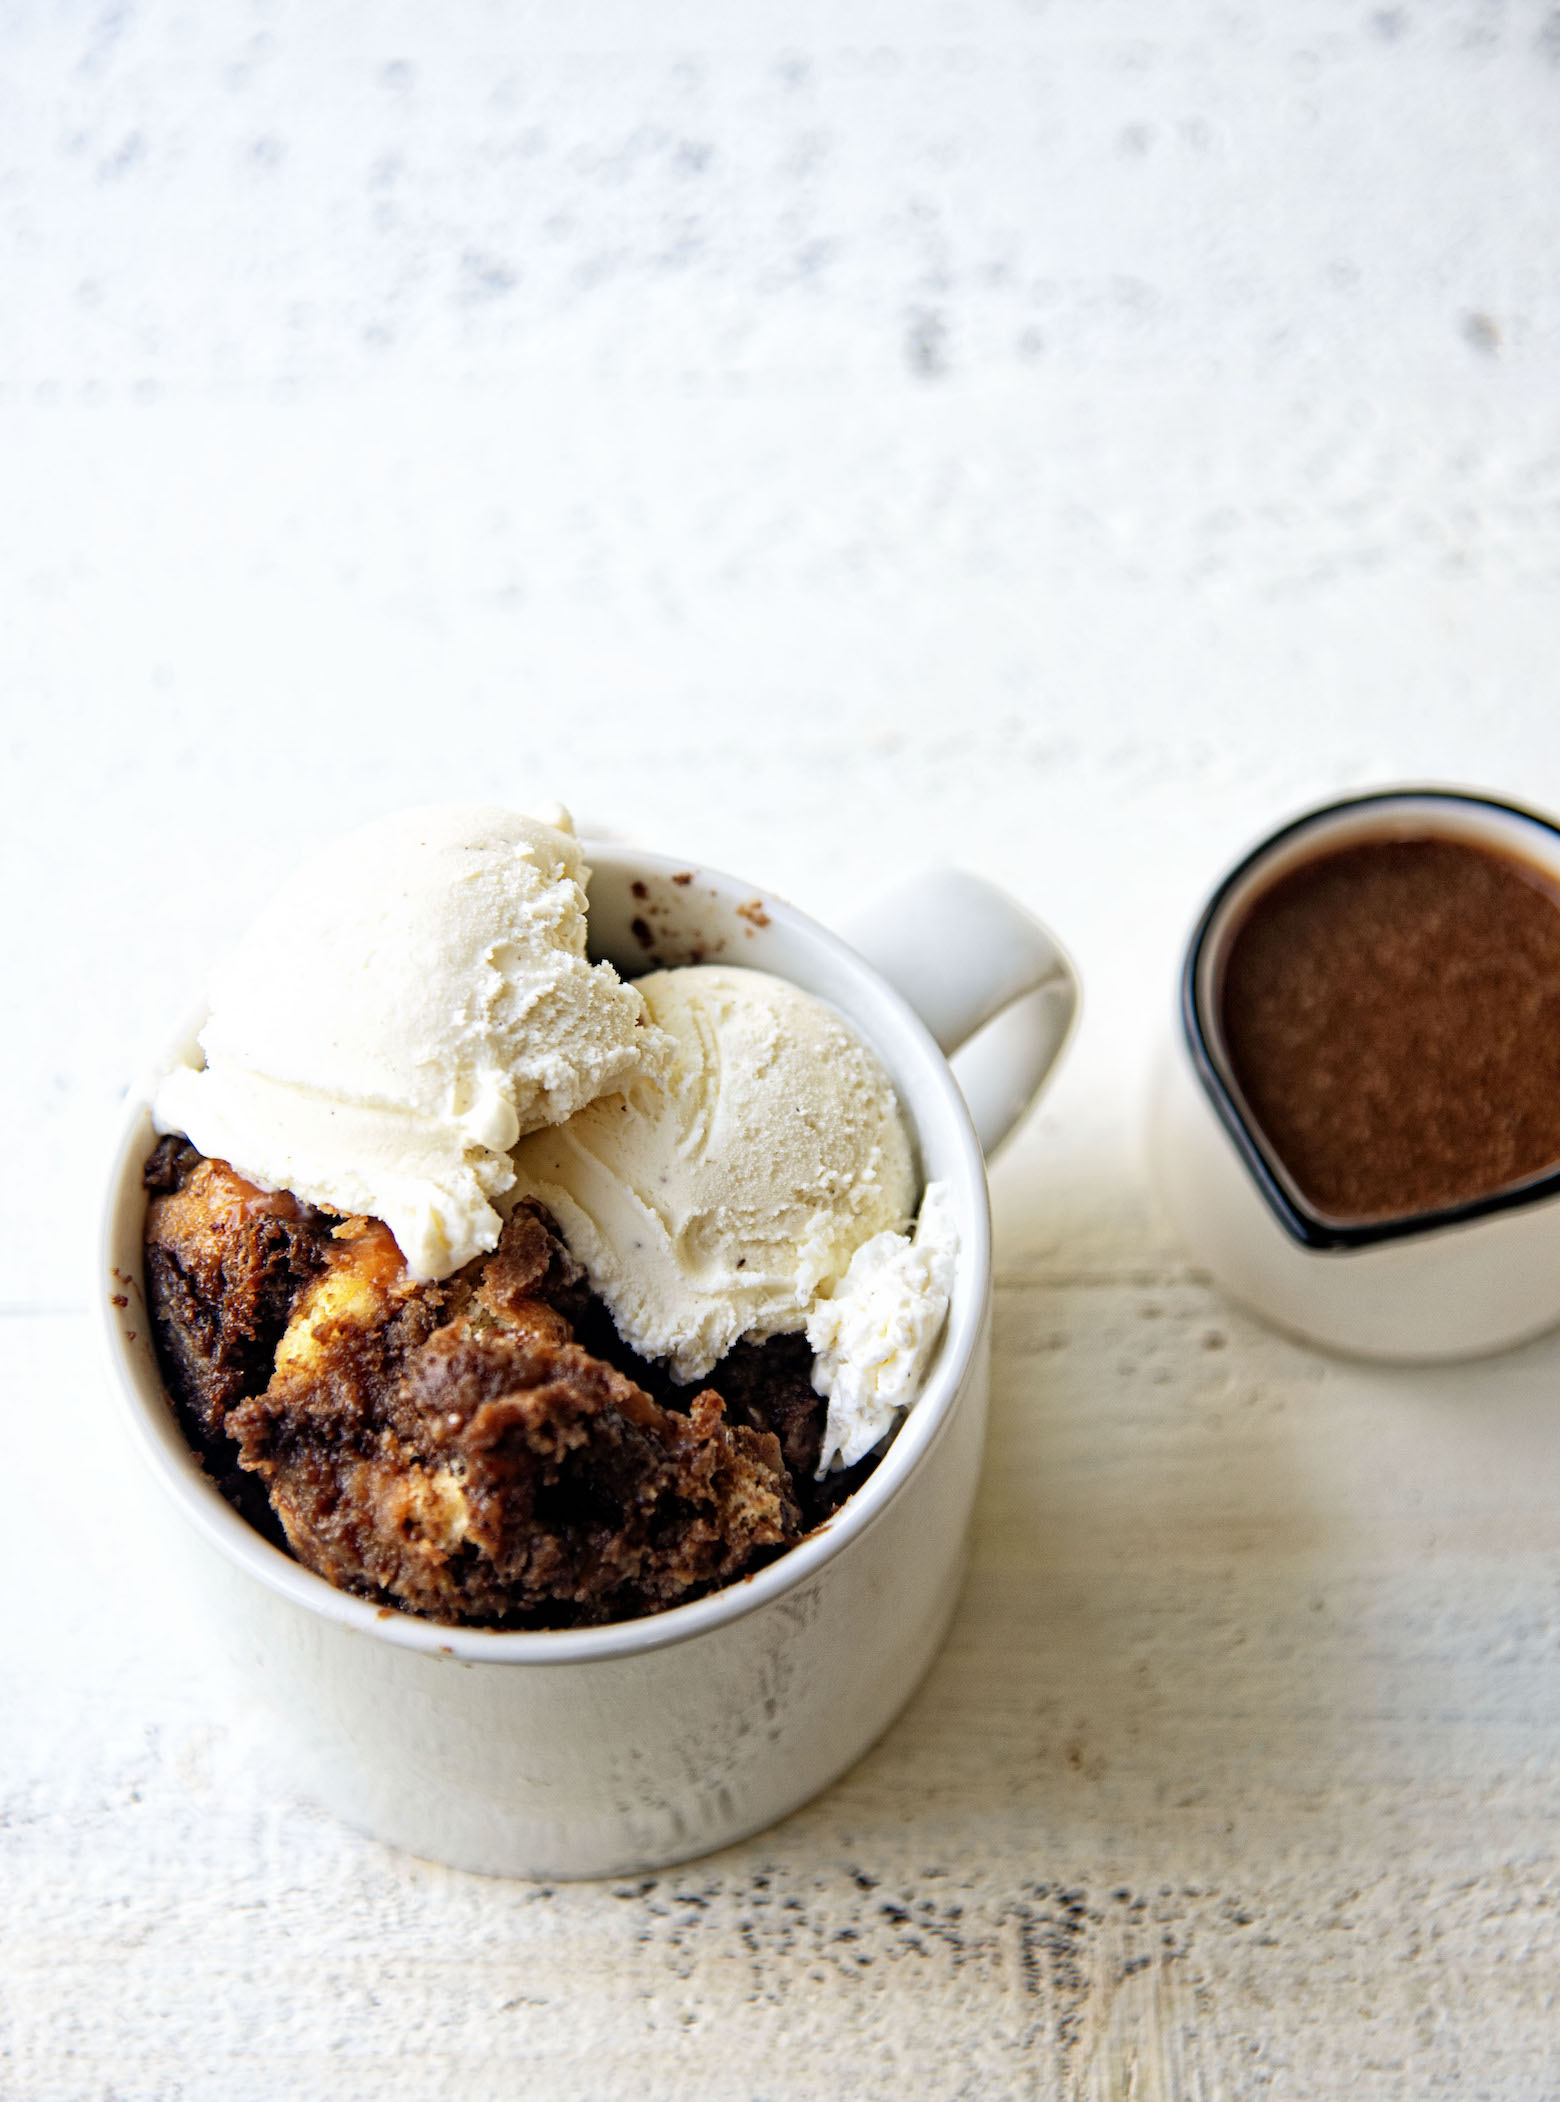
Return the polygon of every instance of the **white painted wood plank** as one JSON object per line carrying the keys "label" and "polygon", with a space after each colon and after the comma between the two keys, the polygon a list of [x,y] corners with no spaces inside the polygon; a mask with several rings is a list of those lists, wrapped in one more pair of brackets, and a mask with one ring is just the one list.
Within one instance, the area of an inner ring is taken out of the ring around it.
{"label": "white painted wood plank", "polygon": [[[1528,2097],[1560,2088],[1555,2017],[1560,1600],[1560,1343],[1446,1374],[1351,1371],[1269,1337],[1225,1309],[1164,1238],[1137,1159],[1138,1106],[1185,922],[1240,845],[1308,799],[1397,776],[1472,780],[1560,807],[1560,159],[1551,10],[1308,5],[1248,18],[1217,6],[749,8],[448,7],[140,8],[13,10],[0,31],[0,798],[8,1191],[0,1231],[0,1394],[8,1453],[0,1771],[0,2089],[9,2101],[678,2097]],[[565,796],[588,820],[748,874],[824,916],[914,864],[962,859],[1051,917],[1083,966],[1087,1017],[1062,1083],[998,1167],[998,1395],[974,1566],[953,1639],[912,1710],[850,1777],[779,1830],[706,1863],[621,1888],[500,1886],[391,1856],[276,1791],[254,1715],[186,1628],[156,1550],[159,1514],[110,1435],[83,1318],[90,1202],[116,1094],[277,868],[323,831],[419,796]]]}
{"label": "white painted wood plank", "polygon": [[[254,1717],[185,1630],[143,1530],[162,1516],[116,1444],[92,1443],[66,1527],[44,1498],[25,1499],[8,1546],[35,1606],[12,1623],[1,1958],[17,2093],[115,2096],[328,2094],[342,2078],[375,2095],[504,2095],[522,2069],[549,2095],[881,2093],[897,2077],[925,2092],[1008,2095],[1533,2093],[1552,2070],[1560,1695],[1560,1431],[1553,1404],[1560,1344],[1535,1345],[1480,1374],[1390,1375],[1328,1365],[1229,1316],[1202,1286],[1169,1269],[1152,1282],[1007,1286],[1000,1305],[998,1401],[974,1572],[952,1642],[907,1717],[840,1787],[772,1834],[687,1869],[625,1885],[535,1891],[398,1859],[273,1791]],[[96,1428],[95,1370],[77,1321],[5,1323],[7,1391],[51,1397],[23,1413],[17,1480],[47,1481],[60,1409]]]}

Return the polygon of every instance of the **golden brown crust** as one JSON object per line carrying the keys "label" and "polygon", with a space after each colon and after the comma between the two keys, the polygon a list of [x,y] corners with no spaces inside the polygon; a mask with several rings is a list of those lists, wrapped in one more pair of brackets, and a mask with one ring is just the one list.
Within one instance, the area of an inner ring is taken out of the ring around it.
{"label": "golden brown crust", "polygon": [[183,1141],[164,1138],[149,1158],[144,1178],[151,1194],[144,1234],[149,1286],[169,1385],[204,1437],[220,1436],[227,1408],[265,1382],[297,1297],[324,1262],[329,1222],[285,1192],[265,1193],[219,1161],[204,1159]]}

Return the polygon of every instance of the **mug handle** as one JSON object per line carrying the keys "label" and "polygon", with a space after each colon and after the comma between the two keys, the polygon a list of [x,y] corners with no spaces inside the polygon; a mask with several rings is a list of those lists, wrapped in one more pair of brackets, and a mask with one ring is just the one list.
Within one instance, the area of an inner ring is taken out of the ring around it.
{"label": "mug handle", "polygon": [[920,874],[851,918],[840,930],[844,939],[910,1003],[952,1062],[983,1151],[989,1160],[1039,1093],[1071,1037],[1079,1010],[1079,983],[1071,961],[1050,931],[999,888],[966,871],[945,868]]}

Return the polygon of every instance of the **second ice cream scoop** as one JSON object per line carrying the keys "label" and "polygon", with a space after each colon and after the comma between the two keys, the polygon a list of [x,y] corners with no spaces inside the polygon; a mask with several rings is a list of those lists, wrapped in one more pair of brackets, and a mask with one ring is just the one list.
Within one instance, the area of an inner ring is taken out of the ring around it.
{"label": "second ice cream scoop", "polygon": [[876,1058],[832,1008],[786,981],[754,970],[701,966],[654,973],[634,982],[652,1023],[672,1037],[676,1049],[665,1082],[645,1081],[588,1105],[564,1124],[525,1139],[515,1153],[519,1188],[551,1209],[626,1341],[644,1357],[666,1360],[678,1381],[701,1379],[737,1340],[803,1330],[816,1298],[845,1276],[855,1251],[879,1232],[903,1230],[914,1208],[915,1182],[909,1140],[891,1083]]}

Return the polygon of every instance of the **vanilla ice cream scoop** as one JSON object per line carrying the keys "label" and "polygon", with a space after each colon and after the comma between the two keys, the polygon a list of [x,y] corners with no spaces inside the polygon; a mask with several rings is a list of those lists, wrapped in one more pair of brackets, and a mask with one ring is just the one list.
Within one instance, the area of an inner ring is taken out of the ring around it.
{"label": "vanilla ice cream scoop", "polygon": [[399,813],[339,839],[285,882],[213,979],[211,1016],[198,1037],[206,1063],[169,1072],[155,1095],[154,1121],[254,1180],[338,1211],[384,1219],[416,1277],[439,1279],[497,1243],[502,1221],[492,1202],[515,1182],[509,1150],[522,1135],[566,1119],[596,1097],[665,1070],[674,1046],[648,1022],[640,993],[586,958],[586,865],[560,808],[561,825],[487,807],[438,806]]}
{"label": "vanilla ice cream scoop", "polygon": [[515,1152],[520,1188],[550,1208],[625,1340],[645,1358],[667,1360],[674,1380],[702,1378],[735,1342],[803,1330],[817,1295],[845,1277],[855,1251],[877,1234],[905,1227],[916,1197],[909,1141],[892,1086],[874,1056],[833,1009],[786,981],[752,970],[704,965],[654,973],[635,982],[651,1021],[675,1041],[669,1073],[599,1099],[560,1126],[529,1136]]}

